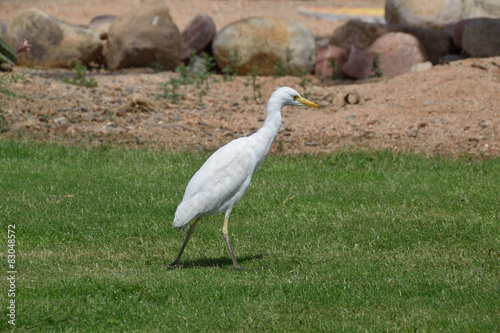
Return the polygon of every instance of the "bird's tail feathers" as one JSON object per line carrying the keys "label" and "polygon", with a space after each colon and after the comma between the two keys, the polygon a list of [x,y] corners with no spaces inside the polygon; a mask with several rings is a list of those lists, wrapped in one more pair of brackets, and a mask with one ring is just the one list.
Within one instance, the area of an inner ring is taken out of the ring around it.
{"label": "bird's tail feathers", "polygon": [[183,201],[177,208],[174,219],[173,224],[173,228],[178,229],[179,232],[183,232],[189,225],[192,220],[196,217],[197,217],[197,213],[193,211],[192,207],[187,207],[190,205],[186,205]]}

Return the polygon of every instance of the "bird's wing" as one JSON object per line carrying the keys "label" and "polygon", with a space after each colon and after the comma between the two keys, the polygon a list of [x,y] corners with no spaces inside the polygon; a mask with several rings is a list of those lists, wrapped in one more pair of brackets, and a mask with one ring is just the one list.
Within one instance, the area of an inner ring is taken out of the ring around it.
{"label": "bird's wing", "polygon": [[[225,210],[239,201],[247,189],[255,168],[255,158],[253,150],[249,147],[244,137],[231,142],[217,150],[203,165],[195,174],[188,184],[182,201],[177,210],[180,216],[182,211],[191,212],[185,217],[191,219],[197,216],[216,214]],[[176,212],[176,220],[181,218]]]}

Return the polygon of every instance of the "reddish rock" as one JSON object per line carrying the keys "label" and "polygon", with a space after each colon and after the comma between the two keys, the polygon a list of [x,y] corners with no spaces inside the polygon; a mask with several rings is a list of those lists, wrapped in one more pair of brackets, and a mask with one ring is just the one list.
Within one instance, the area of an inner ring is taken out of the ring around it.
{"label": "reddish rock", "polygon": [[214,21],[209,15],[204,14],[200,14],[195,17],[181,33],[181,60],[183,61],[188,60],[192,53],[199,54],[211,43],[216,33],[216,27]]}
{"label": "reddish rock", "polygon": [[352,49],[347,62],[342,69],[345,74],[353,78],[362,79],[374,75],[376,70],[380,71],[382,75],[390,77],[405,73],[410,72],[412,67],[416,64],[427,61],[424,50],[417,38],[412,35],[398,32],[394,33],[390,32],[379,38],[369,47],[363,50]]}
{"label": "reddish rock", "polygon": [[320,74],[321,77],[331,77],[334,71],[334,67],[332,67],[332,58],[335,62],[335,64],[339,70],[341,69],[347,60],[347,52],[343,49],[337,46],[331,45],[327,45],[320,48],[317,54],[316,58],[315,73]]}

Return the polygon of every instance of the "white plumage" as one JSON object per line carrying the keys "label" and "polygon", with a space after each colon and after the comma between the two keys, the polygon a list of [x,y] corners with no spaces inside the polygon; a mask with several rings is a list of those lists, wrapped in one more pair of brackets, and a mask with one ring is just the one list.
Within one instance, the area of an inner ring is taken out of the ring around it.
{"label": "white plumage", "polygon": [[249,187],[253,174],[259,167],[268,153],[281,125],[281,108],[286,105],[319,107],[314,103],[302,97],[294,89],[287,87],[281,87],[274,92],[268,102],[266,119],[261,129],[252,135],[234,140],[217,150],[194,175],[187,185],[184,196],[176,211],[173,226],[181,232],[192,222],[183,245],[176,259],[170,266],[172,268],[178,266],[184,249],[197,223],[200,218],[225,212],[224,225],[222,231],[235,268],[241,269],[236,260],[230,243],[227,228],[228,218],[235,204],[239,202]]}

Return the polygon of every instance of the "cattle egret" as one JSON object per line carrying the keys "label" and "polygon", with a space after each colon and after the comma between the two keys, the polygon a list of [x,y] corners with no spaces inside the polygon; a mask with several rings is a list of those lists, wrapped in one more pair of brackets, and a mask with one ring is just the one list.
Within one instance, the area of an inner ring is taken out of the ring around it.
{"label": "cattle egret", "polygon": [[249,186],[254,173],[259,167],[268,153],[281,125],[281,109],[285,105],[319,107],[318,105],[300,96],[298,92],[288,87],[281,87],[274,92],[268,101],[266,118],[262,127],[251,136],[235,139],[219,149],[212,155],[208,159],[194,175],[187,185],[182,201],[177,208],[172,226],[181,232],[189,226],[187,235],[177,257],[169,267],[174,268],[178,266],[184,250],[200,218],[225,212],[225,216],[222,233],[228,248],[235,269],[242,270],[235,257],[228,234],[228,219],[233,208],[242,198]]}

